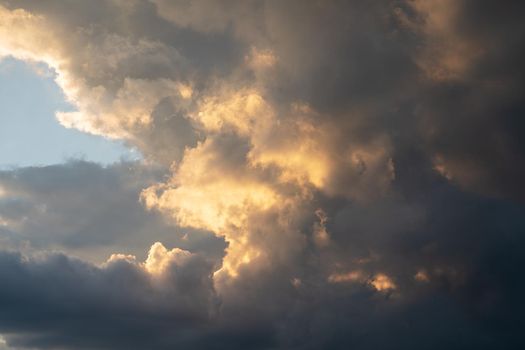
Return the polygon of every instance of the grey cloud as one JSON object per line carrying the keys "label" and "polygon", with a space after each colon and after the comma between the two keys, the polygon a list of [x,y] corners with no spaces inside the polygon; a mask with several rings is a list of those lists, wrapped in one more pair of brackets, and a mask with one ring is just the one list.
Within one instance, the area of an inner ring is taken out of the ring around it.
{"label": "grey cloud", "polygon": [[[456,4],[457,10],[449,16],[448,32],[443,39],[455,43],[449,50],[461,52],[464,47],[470,48],[469,56],[463,57],[461,72],[448,79],[426,82],[412,104],[412,112],[422,144],[429,157],[434,159],[434,165],[445,176],[466,189],[494,196],[512,197],[519,200],[523,199],[523,187],[520,183],[523,176],[523,143],[518,135],[523,129],[522,119],[523,109],[523,71],[520,66],[524,54],[523,39],[525,33],[520,19],[515,16],[524,7],[518,2],[512,1],[499,5],[494,1],[479,2],[463,1]],[[441,47],[437,39],[429,38],[425,43],[425,47]]]}
{"label": "grey cloud", "polygon": [[165,99],[158,104],[152,114],[153,121],[151,127],[137,132],[140,136],[138,143],[140,149],[147,154],[155,154],[155,159],[162,164],[169,166],[174,162],[180,161],[186,148],[194,148],[202,138],[197,129],[187,117],[188,110],[184,106],[184,102]]}
{"label": "grey cloud", "polygon": [[9,345],[14,347],[61,348],[65,345],[77,348],[131,348],[138,349],[150,346],[154,348],[166,347],[166,343],[184,343],[184,338],[193,338],[191,330],[197,323],[204,327],[215,302],[214,292],[210,277],[212,265],[197,254],[182,262],[172,262],[161,284],[136,265],[124,260],[112,261],[102,268],[58,254],[53,254],[31,258],[24,257],[16,253],[2,252],[0,256],[1,264],[0,274],[5,283],[1,293],[2,316],[0,322]]}
{"label": "grey cloud", "polygon": [[0,228],[0,236],[5,237],[14,244],[23,245],[25,241],[35,248],[51,249],[56,248],[96,261],[105,261],[110,254],[118,252],[133,254],[143,258],[145,250],[154,242],[159,241],[193,250],[206,251],[212,256],[220,257],[225,246],[222,240],[215,238],[211,233],[185,228],[176,227],[158,213],[146,211],[139,201],[140,191],[146,186],[160,180],[162,173],[161,168],[155,169],[147,168],[139,163],[123,163],[103,167],[96,164],[79,161],[73,161],[67,164],[43,167],[25,168],[0,172],[0,186],[10,190],[0,200],[0,218],[7,223]]}
{"label": "grey cloud", "polygon": [[[7,3],[49,17],[53,30],[64,35],[65,56],[71,58],[70,72],[85,80],[90,90],[100,86],[117,95],[127,78],[136,79],[137,94],[122,103],[127,107],[140,97],[153,95],[150,124],[126,127],[130,142],[166,167],[157,172],[126,164],[105,168],[85,163],[1,172],[0,184],[12,193],[0,200],[0,213],[9,226],[0,233],[12,241],[18,235],[43,248],[61,248],[72,254],[106,245],[105,251],[139,254],[148,245],[158,240],[199,253],[191,267],[174,270],[168,281],[182,287],[151,291],[138,265],[121,260],[102,268],[55,253],[42,259],[25,260],[13,252],[0,255],[1,281],[13,281],[0,291],[1,325],[10,345],[22,347],[66,348],[311,349],[368,349],[387,348],[466,349],[523,348],[523,278],[524,187],[523,106],[523,32],[521,2],[475,1],[429,1],[152,1],[46,2],[25,0]],[[163,204],[173,211],[209,209],[207,198],[222,194],[238,206],[219,201],[217,213],[231,216],[215,239],[209,232],[172,226],[177,218],[145,210],[138,201],[142,189],[160,182],[164,189],[185,188],[177,174],[183,164],[191,191],[215,186],[187,206]],[[243,190],[228,197],[231,182],[250,193],[252,183],[271,190],[277,201],[271,208],[250,203],[242,213]],[[233,251],[233,243],[240,244],[238,275],[225,281],[210,276]],[[225,111],[211,132],[197,116],[203,103],[215,101],[206,112]],[[302,160],[313,162],[306,172],[329,168],[320,185],[303,183]],[[255,90],[265,104],[243,105],[234,93]],[[172,91],[164,78],[192,85],[192,99]],[[283,163],[248,164],[255,151],[268,152]],[[271,68],[249,66],[250,55],[267,50]],[[374,278],[383,273],[394,288],[374,287]],[[252,137],[270,116],[277,127]],[[326,230],[327,240],[319,245],[315,236],[320,227]],[[116,120],[125,126],[125,107]],[[104,59],[111,53],[124,55],[122,59]],[[321,208],[326,217],[323,222],[315,212]],[[307,146],[295,140],[307,135]],[[283,174],[300,180],[281,180]],[[41,280],[55,281],[41,287]],[[249,247],[261,254],[254,258]]]}
{"label": "grey cloud", "polygon": [[[72,47],[66,50],[80,55],[71,63],[80,67],[71,69],[93,86],[120,88],[124,78],[150,79],[171,78],[197,81],[196,89],[205,91],[209,80],[222,76],[245,85],[251,81],[232,74],[253,45],[272,49],[278,59],[274,72],[262,78],[272,100],[278,105],[300,100],[308,102],[326,118],[337,117],[337,126],[354,139],[364,132],[394,138],[401,132],[415,143],[423,143],[428,155],[445,168],[451,178],[469,189],[491,194],[522,196],[504,186],[516,183],[521,176],[522,150],[519,140],[522,82],[519,66],[522,51],[520,21],[514,14],[520,13],[517,3],[499,6],[490,1],[474,6],[469,0],[456,4],[457,12],[449,11],[450,30],[444,40],[456,41],[479,48],[483,53],[471,59],[458,81],[439,81],[425,80],[418,65],[420,48],[438,49],[442,43],[413,28],[422,27],[428,18],[403,1],[381,3],[341,2],[224,2],[219,5],[206,2],[136,2],[100,1],[96,7],[75,3],[23,1],[9,4],[51,17],[59,31],[73,32],[74,42],[90,43],[86,47],[105,52],[98,65],[96,53]],[[173,130],[174,139],[185,140],[185,126],[163,124],[162,120],[172,120],[171,113],[160,105],[154,115],[155,124],[152,128],[136,129],[138,146],[147,154],[169,163],[167,142],[161,141],[168,130]],[[107,75],[98,77],[113,46],[125,58],[108,67]],[[188,146],[195,145],[192,138],[178,145],[174,153],[179,154]],[[405,134],[413,125],[421,125],[413,134]],[[490,15],[496,8],[502,20]],[[348,127],[357,123],[363,126],[356,130]],[[414,24],[406,26],[406,18]],[[224,61],[222,68],[214,65]],[[131,55],[125,56],[126,46]]]}
{"label": "grey cloud", "polygon": [[[408,198],[403,195],[386,203],[364,206],[359,204],[323,203],[329,219],[327,226],[332,244],[320,251],[311,247],[310,252],[285,263],[274,270],[270,276],[262,274],[254,278],[247,273],[225,297],[236,301],[225,305],[224,311],[233,313],[248,309],[276,327],[275,340],[279,348],[316,349],[321,348],[343,348],[369,349],[389,347],[462,349],[471,347],[490,349],[504,344],[510,348],[518,348],[524,344],[518,330],[524,323],[519,319],[524,306],[519,295],[525,286],[519,276],[522,263],[523,205],[466,194],[436,178],[425,190],[424,198]],[[378,272],[391,276],[397,288],[390,293],[378,293],[368,283]],[[333,271],[335,264],[339,272],[360,271],[362,279],[333,284],[327,282],[327,275]],[[419,271],[425,271],[429,280],[419,280],[415,277]],[[300,283],[296,289],[291,286],[292,277],[300,278]]]}
{"label": "grey cloud", "polygon": [[[312,349],[329,347],[367,349],[400,344],[407,348],[443,348],[460,349],[472,346],[488,350],[503,341],[512,348],[522,344],[519,337],[522,282],[520,278],[523,207],[509,202],[465,194],[432,172],[418,192],[425,196],[414,196],[403,188],[412,174],[400,173],[395,185],[398,195],[376,204],[351,203],[319,195],[317,203],[325,208],[328,218],[327,227],[333,245],[320,251],[314,247],[291,254],[289,243],[283,244],[283,232],[271,232],[278,227],[267,224],[277,216],[252,217],[251,234],[273,251],[273,267],[269,270],[243,269],[238,279],[210,304],[201,302],[210,290],[210,280],[200,289],[211,273],[213,264],[195,256],[195,262],[182,269],[174,269],[167,282],[181,287],[155,290],[145,272],[125,260],[115,261],[103,268],[56,253],[27,259],[16,253],[2,252],[0,269],[5,286],[1,291],[2,331],[12,347],[50,349],[65,347],[74,348],[131,349],[149,347],[161,349],[175,346],[197,349],[247,348]],[[327,281],[328,274],[333,271],[333,262],[338,262],[341,272],[360,268],[367,279],[379,272],[386,273],[394,279],[398,289],[389,295],[374,290],[366,280],[333,284]],[[34,190],[45,194],[50,186],[34,168],[35,174],[18,170],[18,180],[40,179]],[[419,269],[427,270],[430,282],[419,282],[413,278]],[[304,218],[304,232],[310,232],[316,218]],[[74,182],[66,176],[64,166],[60,166],[64,188]],[[102,168],[89,164],[78,164],[70,168],[93,167],[92,171],[105,172]],[[293,285],[292,278],[299,278],[301,284]],[[23,186],[10,186],[22,193]]]}

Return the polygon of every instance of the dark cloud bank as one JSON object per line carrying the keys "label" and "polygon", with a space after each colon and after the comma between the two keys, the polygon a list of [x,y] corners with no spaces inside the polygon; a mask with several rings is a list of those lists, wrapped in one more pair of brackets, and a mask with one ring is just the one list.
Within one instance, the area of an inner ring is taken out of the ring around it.
{"label": "dark cloud bank", "polygon": [[[125,106],[114,103],[104,119],[89,126],[102,134],[126,129],[125,140],[142,150],[148,162],[104,167],[80,161],[49,167],[0,171],[0,334],[12,349],[523,349],[525,238],[525,145],[524,140],[525,48],[524,3],[517,1],[164,1],[1,1],[7,12],[19,7],[49,20],[45,28],[63,38],[56,46],[60,55],[71,58],[64,68],[73,77],[82,77],[85,91],[101,86]],[[199,179],[197,190],[219,179],[239,179],[239,186],[255,182],[272,188],[285,204],[237,212],[217,229],[197,225],[184,204],[156,198],[151,206],[140,191],[161,182],[158,192],[189,186],[184,167],[204,154],[210,155],[199,165],[212,179]],[[258,89],[281,125],[281,131],[262,136],[234,119],[235,128],[212,130],[186,115],[247,86]],[[295,179],[280,160],[262,170],[245,164],[257,153],[284,152],[305,134],[319,141],[305,156],[327,162],[327,175],[319,182],[308,167],[309,182]],[[150,93],[161,94],[152,104],[151,123],[129,125],[116,114],[140,109],[120,94],[127,78],[142,79],[138,89],[145,105]],[[110,35],[129,39],[134,53],[115,63],[108,55],[95,70],[97,54],[84,52],[87,43],[95,49]],[[237,266],[235,276],[222,281],[216,271],[238,250],[247,251],[252,247],[264,256]],[[191,83],[195,100],[164,93],[166,82],[162,78]],[[313,128],[286,129],[295,122],[289,112],[295,108],[303,111]],[[349,162],[343,160],[348,149],[361,151]],[[290,107],[299,101],[309,107]]]}

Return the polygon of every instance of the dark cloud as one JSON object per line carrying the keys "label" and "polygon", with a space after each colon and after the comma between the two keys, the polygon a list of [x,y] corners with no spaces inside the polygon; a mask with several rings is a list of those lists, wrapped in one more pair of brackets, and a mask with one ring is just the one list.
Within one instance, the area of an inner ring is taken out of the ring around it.
{"label": "dark cloud", "polygon": [[113,260],[101,268],[58,254],[52,254],[29,259],[17,253],[2,252],[0,256],[1,266],[0,273],[5,283],[1,293],[2,316],[0,322],[9,344],[16,347],[59,348],[65,346],[77,348],[166,348],[167,344],[183,344],[193,337],[195,324],[204,328],[216,303],[211,279],[211,264],[199,256],[184,257],[181,261],[171,260],[161,276],[152,276],[135,264],[123,259]]}
{"label": "dark cloud", "polygon": [[[423,136],[423,140],[430,157],[434,157],[436,167],[452,181],[462,185],[466,189],[492,195],[523,199],[523,187],[520,183],[524,171],[523,146],[522,139],[518,135],[523,129],[522,117],[523,113],[523,71],[520,64],[525,53],[524,40],[525,32],[521,21],[516,15],[522,6],[519,2],[511,1],[502,5],[492,1],[473,2],[465,1],[456,4],[447,22],[447,33],[439,33],[443,37],[427,39],[426,46],[441,48],[448,57],[443,58],[454,72],[449,78],[433,81],[424,88],[414,103],[414,114]],[[443,40],[451,42],[450,47],[443,47]]]}
{"label": "dark cloud", "polygon": [[200,251],[205,251],[212,256],[221,257],[225,244],[210,233],[186,228],[177,227],[157,213],[145,211],[139,201],[140,190],[162,178],[162,168],[156,167],[152,168],[136,163],[123,163],[103,167],[99,165],[82,161],[72,161],[66,164],[42,167],[30,167],[0,172],[0,187],[6,189],[6,193],[0,198],[0,219],[5,222],[0,228],[0,237],[12,245],[33,247],[43,249],[61,249],[96,262],[105,261],[114,251],[143,257],[146,248],[156,241],[162,241],[169,245]]}
{"label": "dark cloud", "polygon": [[[420,349],[521,349],[525,344],[521,335],[525,285],[521,277],[525,229],[523,116],[524,34],[521,2],[432,0],[392,1],[137,1],[103,0],[99,1],[3,1],[9,9],[22,8],[41,17],[34,18],[0,8],[10,26],[0,26],[0,33],[12,33],[13,40],[0,40],[0,49],[28,60],[42,57],[65,78],[60,85],[79,110],[58,117],[65,126],[124,139],[144,152],[144,164],[120,164],[104,168],[84,162],[0,172],[0,241],[7,246],[0,255],[0,279],[7,287],[0,289],[0,330],[9,345],[22,348],[181,349]],[[156,241],[189,251],[168,250],[155,243],[145,264],[125,255],[115,255],[104,265],[93,265],[111,253],[136,254],[142,262],[146,248]],[[43,253],[38,251],[58,248],[67,253]],[[73,253],[87,261],[70,258]]]}
{"label": "dark cloud", "polygon": [[[146,273],[122,259],[100,268],[60,255],[28,259],[14,253],[2,253],[2,279],[8,287],[2,289],[2,327],[7,340],[15,346],[35,346],[42,349],[63,346],[75,348],[171,348],[175,346],[186,348],[278,348],[289,349],[346,348],[369,349],[388,346],[411,348],[492,349],[502,344],[516,349],[523,345],[520,334],[523,305],[521,295],[525,286],[520,276],[523,252],[524,208],[514,204],[467,195],[448,185],[439,183],[427,191],[429,198],[410,203],[399,200],[398,205],[416,205],[427,214],[417,221],[396,218],[378,225],[377,220],[401,214],[396,206],[379,210],[342,207],[328,226],[336,250],[318,255],[314,252],[295,259],[296,264],[287,266],[277,261],[271,273],[254,273],[248,269],[211,305],[202,302],[191,278],[201,279],[210,274],[210,265],[203,265],[203,276],[193,270],[179,270],[166,278],[168,283],[179,286],[190,298],[169,293],[169,289],[154,290]],[[368,277],[379,271],[389,273],[398,288],[390,294],[377,291],[364,281],[330,284],[322,270],[330,267],[330,259],[336,259],[346,269],[361,268]],[[421,270],[428,271],[429,281],[419,281],[413,277]],[[196,306],[196,310],[178,310],[179,301],[184,308]],[[362,217],[359,211],[368,210],[372,218]],[[291,280],[294,275],[302,282],[295,286]],[[374,254],[360,250],[360,246],[369,248]],[[360,217],[358,225],[352,215]]]}

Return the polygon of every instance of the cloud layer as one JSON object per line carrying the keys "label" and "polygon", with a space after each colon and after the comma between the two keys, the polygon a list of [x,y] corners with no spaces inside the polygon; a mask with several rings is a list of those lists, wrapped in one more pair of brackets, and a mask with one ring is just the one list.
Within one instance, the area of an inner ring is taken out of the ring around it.
{"label": "cloud layer", "polygon": [[80,161],[46,168],[19,169],[0,173],[0,234],[7,249],[0,256],[0,273],[7,286],[0,293],[0,330],[8,345],[20,348],[187,349],[280,349],[471,348],[520,347],[523,281],[519,278],[523,257],[525,151],[522,138],[524,37],[520,2],[472,1],[227,1],[101,0],[95,1],[0,1],[0,54],[46,63],[57,72],[57,82],[77,111],[56,113],[63,126],[122,140],[142,151],[144,164],[119,164],[105,168]]}

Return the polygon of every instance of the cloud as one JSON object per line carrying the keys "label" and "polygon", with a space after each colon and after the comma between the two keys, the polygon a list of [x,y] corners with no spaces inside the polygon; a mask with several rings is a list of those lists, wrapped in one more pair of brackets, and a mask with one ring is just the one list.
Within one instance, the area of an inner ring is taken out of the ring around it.
{"label": "cloud", "polygon": [[[413,6],[419,11],[420,23],[417,28],[425,33],[425,44],[416,53],[417,61],[424,65],[423,70],[433,82],[419,98],[415,111],[427,150],[436,170],[450,180],[469,190],[480,192],[488,195],[510,197],[522,200],[523,194],[517,180],[523,174],[523,146],[515,132],[521,129],[520,118],[523,106],[519,96],[523,90],[522,73],[518,63],[524,54],[522,39],[525,34],[516,13],[522,10],[522,5],[514,3],[498,7],[495,2],[486,1],[479,5],[471,1],[454,2],[448,6],[431,1],[416,1]],[[514,32],[513,39],[506,37],[503,32]]]}
{"label": "cloud", "polygon": [[[393,345],[404,348],[493,348],[497,345],[519,346],[522,282],[517,278],[522,260],[524,146],[522,140],[523,85],[521,5],[481,1],[321,1],[139,1],[101,0],[95,5],[80,1],[19,1],[0,4],[0,54],[46,63],[57,72],[56,80],[77,111],[56,113],[58,121],[67,127],[123,140],[144,153],[144,164],[122,164],[104,168],[84,162],[0,172],[0,223],[4,241],[26,254],[6,252],[0,256],[3,280],[12,281],[0,296],[0,304],[5,311],[0,330],[10,346],[46,348],[150,348],[373,349]],[[67,250],[39,257],[36,250],[24,248],[24,241],[41,248]],[[103,253],[111,258],[104,266],[92,263]],[[56,282],[37,288],[44,279]],[[51,322],[39,326],[42,315]],[[148,257],[139,257],[152,244]],[[70,258],[77,253],[85,260]]]}
{"label": "cloud", "polygon": [[[209,311],[214,309],[215,298],[211,278],[211,264],[201,257],[182,250],[167,251],[159,242],[151,247],[148,258],[143,265],[131,258],[113,255],[107,263],[100,267],[57,254],[34,257],[28,257],[15,253],[4,252],[0,255],[2,280],[6,283],[1,293],[2,316],[0,322],[8,333],[3,335],[9,344],[16,347],[27,347],[52,348],[65,345],[78,348],[106,348],[114,342],[118,348],[151,346],[156,347],[163,346],[164,339],[153,340],[157,335],[166,334],[166,326],[170,325],[170,332],[177,330],[183,334],[188,327],[209,318]],[[30,336],[9,335],[9,330],[14,328],[19,332],[30,332]],[[141,335],[144,330],[148,335],[147,339]],[[42,319],[46,325],[41,328]],[[162,270],[158,265],[162,261]]]}
{"label": "cloud", "polygon": [[[6,189],[0,197],[0,238],[4,244],[35,249],[59,249],[95,262],[104,261],[111,253],[122,250],[143,257],[146,248],[155,241],[161,240],[167,244],[179,246],[194,250],[206,250],[210,256],[221,257],[225,242],[215,238],[211,233],[173,226],[171,222],[154,212],[146,212],[139,202],[139,194],[143,188],[156,182],[161,177],[162,169],[157,167],[148,167],[139,163],[125,163],[112,165],[105,167],[95,164],[81,161],[72,161],[61,165],[15,169],[0,172],[0,186]],[[182,239],[186,233],[191,233],[186,239]]]}

